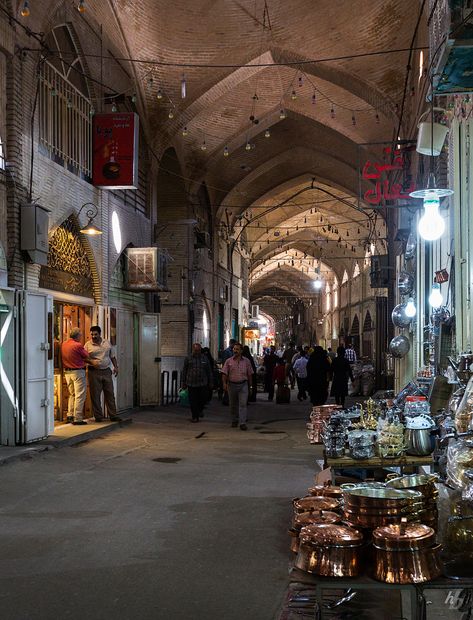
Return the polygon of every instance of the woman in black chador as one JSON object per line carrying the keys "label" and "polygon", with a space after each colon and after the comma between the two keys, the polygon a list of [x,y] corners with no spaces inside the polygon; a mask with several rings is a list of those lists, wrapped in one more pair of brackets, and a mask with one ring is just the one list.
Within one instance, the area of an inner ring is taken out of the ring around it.
{"label": "woman in black chador", "polygon": [[310,396],[311,401],[313,405],[324,405],[328,396],[328,374],[330,370],[330,363],[326,354],[321,346],[316,346],[307,363],[307,386]]}
{"label": "woman in black chador", "polygon": [[333,361],[331,366],[332,378],[331,396],[335,396],[336,404],[344,406],[346,397],[348,393],[348,382],[349,378],[353,380],[351,365],[345,357],[345,348],[341,346],[337,350],[337,356]]}

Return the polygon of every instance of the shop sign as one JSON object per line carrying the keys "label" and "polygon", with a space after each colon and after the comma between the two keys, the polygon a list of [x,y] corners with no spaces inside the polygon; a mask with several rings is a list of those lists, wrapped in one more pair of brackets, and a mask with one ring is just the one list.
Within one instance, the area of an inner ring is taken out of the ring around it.
{"label": "shop sign", "polygon": [[105,189],[138,189],[138,152],[139,118],[136,113],[111,113],[109,114],[95,114],[93,118],[93,186]]}
{"label": "shop sign", "polygon": [[244,331],[244,335],[246,340],[256,340],[260,338],[260,333],[258,329],[245,329]]}
{"label": "shop sign", "polygon": [[368,149],[379,148],[375,145],[363,145],[359,147],[359,200],[373,208],[388,206],[404,206],[407,201],[411,201],[409,194],[417,188],[414,180],[412,159],[415,152],[416,143],[411,141],[404,141],[393,150],[391,143],[385,143],[380,157],[369,156]]}

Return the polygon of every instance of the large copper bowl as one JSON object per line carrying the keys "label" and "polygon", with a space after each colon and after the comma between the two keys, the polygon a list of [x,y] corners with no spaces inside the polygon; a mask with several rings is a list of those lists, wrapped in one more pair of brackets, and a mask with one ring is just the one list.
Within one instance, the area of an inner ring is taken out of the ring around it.
{"label": "large copper bowl", "polygon": [[291,551],[297,553],[299,549],[299,537],[301,529],[306,526],[316,524],[330,524],[339,522],[341,518],[340,514],[328,511],[320,511],[316,512],[313,511],[309,512],[305,512],[294,515],[292,528],[288,531],[291,537]]}
{"label": "large copper bowl", "polygon": [[334,498],[313,496],[308,496],[301,498],[297,498],[293,500],[294,513],[297,514],[303,512],[318,511],[335,511],[340,508],[340,501]]}
{"label": "large copper bowl", "polygon": [[422,493],[412,490],[402,490],[387,488],[354,487],[356,488],[344,490],[343,495],[345,503],[362,508],[367,508],[375,510],[380,509],[399,508],[420,502],[422,499]]}

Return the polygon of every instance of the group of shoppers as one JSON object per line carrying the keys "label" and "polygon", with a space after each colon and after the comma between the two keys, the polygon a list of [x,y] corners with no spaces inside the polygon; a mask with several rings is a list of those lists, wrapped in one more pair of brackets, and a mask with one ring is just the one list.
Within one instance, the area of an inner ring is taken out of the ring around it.
{"label": "group of shoppers", "polygon": [[348,381],[353,378],[351,365],[356,361],[356,353],[351,345],[338,347],[336,356],[330,348],[326,351],[320,346],[316,346],[312,349],[308,346],[300,347],[296,351],[292,342],[281,356],[277,356],[275,347],[271,346],[264,358],[263,363],[265,370],[265,389],[268,393],[268,400],[273,401],[275,385],[280,386],[284,384],[294,386],[296,380],[298,388],[297,397],[299,401],[307,399],[307,392],[313,405],[322,405],[326,403],[329,393],[329,386],[331,381],[330,395],[335,397],[336,403],[344,406],[345,399],[348,394]]}
{"label": "group of shoppers", "polygon": [[109,341],[101,337],[101,328],[93,325],[90,329],[90,338],[83,347],[81,343],[82,334],[80,328],[75,327],[70,330],[69,338],[61,344],[61,352],[62,366],[69,394],[68,403],[68,417],[74,425],[84,425],[88,423],[84,419],[84,406],[86,399],[87,390],[86,367],[92,408],[96,422],[101,422],[105,420],[101,402],[102,393],[110,420],[119,420],[116,409],[111,366],[113,366],[113,375],[118,375],[118,367],[116,357],[112,346]]}

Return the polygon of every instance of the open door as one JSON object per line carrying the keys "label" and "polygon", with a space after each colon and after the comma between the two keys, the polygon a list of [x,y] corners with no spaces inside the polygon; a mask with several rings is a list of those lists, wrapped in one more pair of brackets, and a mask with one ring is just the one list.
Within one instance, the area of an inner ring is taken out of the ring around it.
{"label": "open door", "polygon": [[0,289],[0,413],[0,445],[15,445],[15,419],[18,409],[18,402],[16,388],[17,369],[16,364],[16,318],[15,295],[13,290]]}
{"label": "open door", "polygon": [[53,383],[54,368],[53,357],[54,350],[53,335],[53,299],[50,295],[18,291],[19,323],[20,383],[19,389],[20,399],[19,415],[17,417],[16,443],[27,443],[47,437],[54,430]]}
{"label": "open door", "polygon": [[139,368],[139,404],[143,406],[146,405],[157,405],[160,401],[160,380],[161,366],[159,334],[159,314],[149,313],[139,313],[139,356],[138,360]]}

